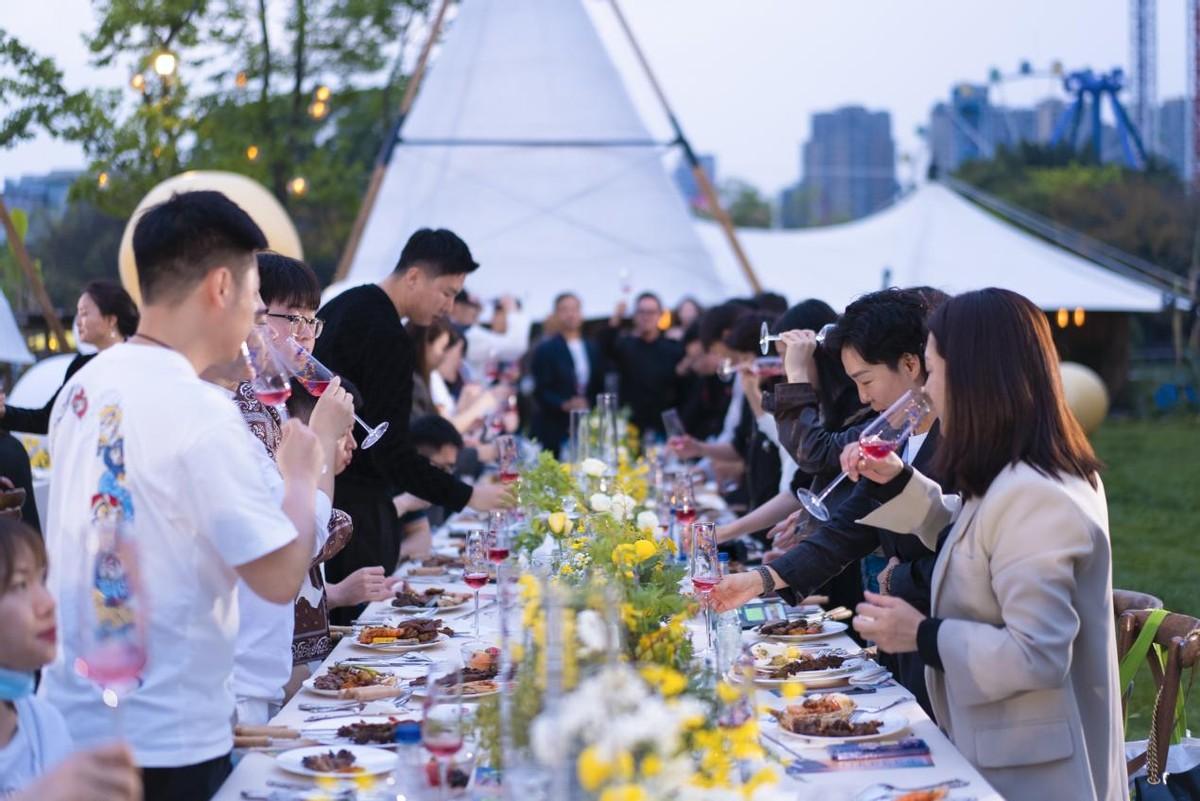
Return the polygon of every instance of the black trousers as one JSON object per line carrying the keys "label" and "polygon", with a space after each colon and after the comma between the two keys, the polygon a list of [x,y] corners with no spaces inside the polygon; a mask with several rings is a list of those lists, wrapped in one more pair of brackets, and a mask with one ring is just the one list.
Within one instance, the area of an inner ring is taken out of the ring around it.
{"label": "black trousers", "polygon": [[188,766],[165,768],[143,768],[142,773],[144,792],[144,801],[208,801],[215,795],[232,771],[231,757],[227,754],[208,761]]}

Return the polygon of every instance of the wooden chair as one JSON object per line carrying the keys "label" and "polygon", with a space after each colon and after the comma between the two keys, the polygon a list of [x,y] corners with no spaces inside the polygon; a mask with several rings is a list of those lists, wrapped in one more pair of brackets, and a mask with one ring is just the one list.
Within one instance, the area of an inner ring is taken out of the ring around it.
{"label": "wooden chair", "polygon": [[1161,609],[1164,605],[1161,599],[1149,594],[1136,591],[1118,589],[1114,589],[1113,596],[1115,617],[1119,620],[1123,613],[1127,611]]}
{"label": "wooden chair", "polygon": [[[1165,649],[1167,656],[1166,667],[1161,666],[1153,649],[1146,655],[1157,690],[1147,752],[1128,761],[1127,768],[1130,776],[1145,764],[1149,780],[1155,784],[1161,779],[1175,722],[1175,711],[1183,671],[1194,668],[1200,660],[1200,619],[1171,612],[1162,622],[1154,638],[1154,643]],[[1129,609],[1120,614],[1118,621],[1118,650],[1119,658],[1129,652],[1152,609]],[[1122,688],[1122,711],[1126,709],[1130,688]]]}

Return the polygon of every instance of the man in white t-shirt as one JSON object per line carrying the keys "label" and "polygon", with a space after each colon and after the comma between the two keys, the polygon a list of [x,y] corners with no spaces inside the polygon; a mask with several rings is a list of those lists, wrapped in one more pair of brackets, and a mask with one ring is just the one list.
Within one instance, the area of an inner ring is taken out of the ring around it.
{"label": "man in white t-shirt", "polygon": [[54,457],[47,531],[51,589],[59,602],[63,657],[46,671],[41,693],[62,711],[77,742],[88,745],[112,736],[112,711],[102,703],[99,690],[74,672],[80,641],[75,609],[109,585],[89,586],[84,541],[95,520],[119,517],[137,547],[145,621],[147,661],[138,686],[121,699],[125,731],[143,772],[146,801],[199,801],[210,798],[229,773],[234,703],[229,687],[237,625],[235,585],[238,578],[266,601],[280,604],[292,601],[308,568],[314,544],[314,500],[322,456],[319,443],[308,428],[292,420],[285,427],[277,461],[285,485],[282,506],[270,490],[255,450],[260,447],[223,391],[199,379],[200,372],[235,359],[261,308],[254,251],[267,246],[262,232],[244,211],[219,192],[188,192],[144,212],[132,237],[144,310],[137,336],[109,349],[76,374],[61,392],[51,415],[50,450]]}

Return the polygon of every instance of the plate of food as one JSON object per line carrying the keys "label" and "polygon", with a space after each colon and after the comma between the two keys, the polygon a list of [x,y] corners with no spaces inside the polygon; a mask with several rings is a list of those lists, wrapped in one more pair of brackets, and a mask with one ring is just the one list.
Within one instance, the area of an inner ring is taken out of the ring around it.
{"label": "plate of food", "polygon": [[437,609],[443,611],[448,611],[462,607],[473,598],[471,593],[449,591],[441,587],[429,587],[419,591],[406,581],[396,590],[395,596],[391,602],[391,606],[405,612],[416,612],[431,609]]}
{"label": "plate of food", "polygon": [[462,555],[456,555],[435,553],[417,562],[411,562],[404,565],[400,568],[399,574],[410,580],[426,581],[460,575],[464,565]]}
{"label": "plate of food", "polygon": [[398,678],[395,674],[370,668],[344,664],[334,664],[323,673],[306,679],[302,686],[309,691],[319,695],[338,696],[345,690],[367,687],[392,687],[398,685]]}
{"label": "plate of food", "polygon": [[397,726],[405,722],[419,725],[419,721],[410,721],[393,716],[364,716],[357,720],[340,724],[336,721],[330,721],[330,725],[321,725],[301,730],[300,734],[304,738],[331,745],[351,744],[356,745],[367,745],[376,744],[384,746],[394,745]]}
{"label": "plate of food", "polygon": [[844,622],[820,619],[814,620],[803,618],[792,619],[769,622],[761,625],[754,631],[758,636],[783,642],[804,642],[824,639],[847,631],[848,626]]}
{"label": "plate of food", "polygon": [[394,652],[401,652],[428,647],[454,635],[454,630],[442,625],[442,620],[435,618],[411,618],[386,626],[366,626],[359,631],[355,638],[355,644],[364,648]]}
{"label": "plate of food", "polygon": [[396,755],[383,749],[364,746],[349,745],[335,750],[322,746],[306,747],[286,751],[278,755],[276,760],[279,767],[289,772],[317,778],[352,778],[385,774],[395,769]]}
{"label": "plate of food", "polygon": [[862,659],[839,649],[803,649],[792,646],[782,646],[765,643],[759,643],[751,647],[755,662],[755,682],[763,685],[780,684],[792,681],[809,682],[850,676],[862,666]]}
{"label": "plate of food", "polygon": [[903,733],[908,729],[909,721],[904,715],[895,713],[865,714],[856,715],[854,701],[844,696],[830,703],[821,702],[814,708],[805,708],[806,704],[820,698],[830,698],[830,696],[816,696],[805,699],[805,704],[791,705],[781,710],[772,710],[771,714],[783,734],[822,744],[879,740]]}
{"label": "plate of food", "polygon": [[[466,659],[466,663],[459,676],[464,698],[476,698],[496,694],[499,689],[496,679],[499,673],[500,652],[498,648],[491,647],[477,650]],[[422,676],[411,681],[409,685],[415,695],[424,695],[427,677]],[[455,676],[445,676],[438,680],[438,684],[443,687],[452,687]]]}

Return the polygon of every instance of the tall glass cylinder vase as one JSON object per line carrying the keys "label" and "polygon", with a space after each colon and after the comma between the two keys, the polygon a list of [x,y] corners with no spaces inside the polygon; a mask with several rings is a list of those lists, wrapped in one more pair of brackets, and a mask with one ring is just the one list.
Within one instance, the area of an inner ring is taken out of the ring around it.
{"label": "tall glass cylinder vase", "polygon": [[591,434],[589,425],[591,417],[590,409],[574,409],[569,413],[570,437],[567,455],[576,484],[582,491],[586,478],[582,469],[582,463],[592,455],[590,446]]}
{"label": "tall glass cylinder vase", "polygon": [[617,415],[618,405],[618,396],[614,393],[602,393],[597,396],[597,409],[599,416],[598,448],[599,452],[596,456],[606,465],[607,473],[612,476],[616,476],[618,465],[619,432]]}

